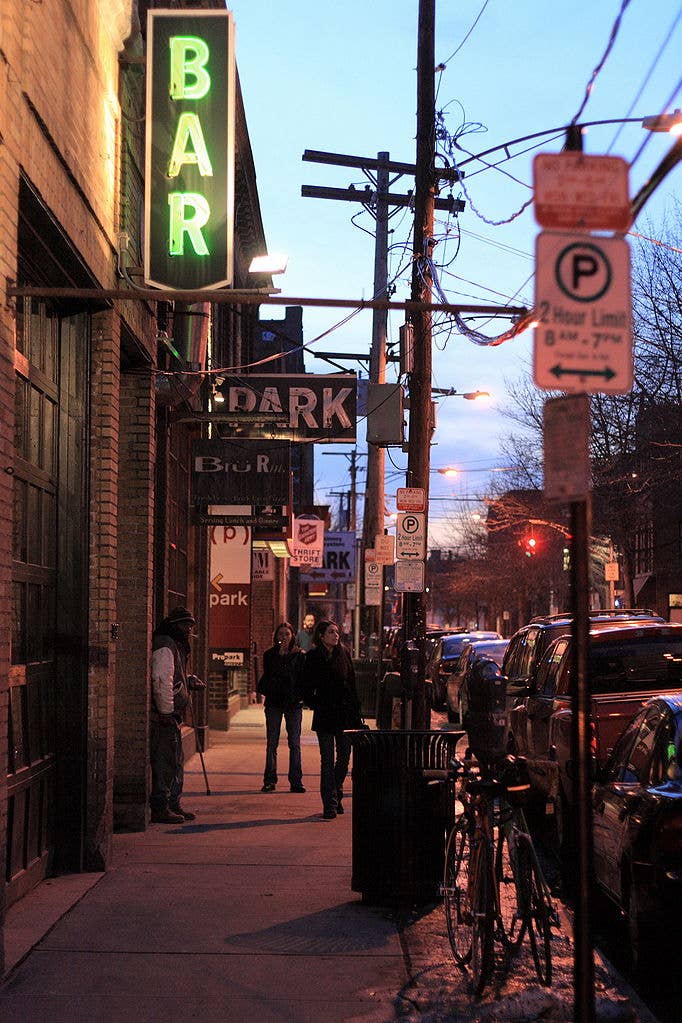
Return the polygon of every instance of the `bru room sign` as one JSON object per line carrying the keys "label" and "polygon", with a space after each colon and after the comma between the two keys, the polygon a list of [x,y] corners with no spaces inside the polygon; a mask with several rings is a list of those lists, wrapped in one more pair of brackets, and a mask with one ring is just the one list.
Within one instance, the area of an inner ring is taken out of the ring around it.
{"label": "bru room sign", "polygon": [[230,11],[204,10],[185,11],[148,10],[147,33],[147,88],[144,279],[147,285],[165,289],[189,290],[222,287],[232,284],[233,240],[235,87],[234,24]]}

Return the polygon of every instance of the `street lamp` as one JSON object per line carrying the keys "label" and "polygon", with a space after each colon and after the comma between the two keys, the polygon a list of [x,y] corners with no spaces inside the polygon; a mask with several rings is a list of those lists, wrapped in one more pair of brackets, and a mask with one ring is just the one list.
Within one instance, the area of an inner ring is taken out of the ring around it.
{"label": "street lamp", "polygon": [[475,400],[489,398],[491,397],[490,392],[483,390],[478,390],[471,392],[460,392],[452,388],[448,389],[431,387],[432,394],[443,396],[458,396],[468,400]]}

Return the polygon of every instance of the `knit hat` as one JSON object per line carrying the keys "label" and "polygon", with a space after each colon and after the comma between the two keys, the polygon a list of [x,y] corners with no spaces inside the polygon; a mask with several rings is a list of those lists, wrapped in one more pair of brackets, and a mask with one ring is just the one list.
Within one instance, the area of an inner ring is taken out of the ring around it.
{"label": "knit hat", "polygon": [[169,624],[178,624],[187,622],[195,625],[196,621],[192,613],[187,608],[180,606],[178,606],[171,611],[167,617],[166,622]]}

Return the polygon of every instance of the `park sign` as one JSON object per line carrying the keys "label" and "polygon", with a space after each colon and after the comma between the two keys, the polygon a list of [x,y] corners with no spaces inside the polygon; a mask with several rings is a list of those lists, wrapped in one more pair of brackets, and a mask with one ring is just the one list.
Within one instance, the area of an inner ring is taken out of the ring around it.
{"label": "park sign", "polygon": [[149,10],[147,19],[145,217],[144,283],[166,290],[191,290],[223,287],[232,284],[233,240],[235,88],[234,27],[231,12],[214,10]]}
{"label": "park sign", "polygon": [[[215,389],[223,399],[215,421],[230,424],[230,415],[234,412],[234,424],[239,425],[241,439],[260,439],[266,434],[276,440],[331,442],[354,442],[356,437],[357,379],[354,374],[286,374],[230,376],[225,374]],[[269,427],[267,422],[274,417],[275,422]],[[260,413],[264,413],[262,422],[257,418]]]}

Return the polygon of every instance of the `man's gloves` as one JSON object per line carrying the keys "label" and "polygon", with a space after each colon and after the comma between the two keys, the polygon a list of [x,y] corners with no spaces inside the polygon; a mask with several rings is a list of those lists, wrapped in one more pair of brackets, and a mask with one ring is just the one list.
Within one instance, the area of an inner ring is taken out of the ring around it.
{"label": "man's gloves", "polygon": [[159,714],[159,721],[161,725],[166,726],[174,726],[178,724],[176,717],[172,714]]}
{"label": "man's gloves", "polygon": [[187,685],[190,690],[202,689],[206,689],[206,683],[196,675],[188,675],[187,678]]}

